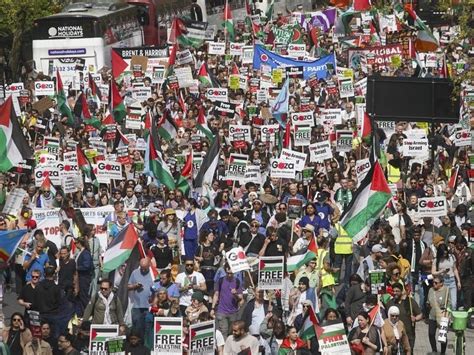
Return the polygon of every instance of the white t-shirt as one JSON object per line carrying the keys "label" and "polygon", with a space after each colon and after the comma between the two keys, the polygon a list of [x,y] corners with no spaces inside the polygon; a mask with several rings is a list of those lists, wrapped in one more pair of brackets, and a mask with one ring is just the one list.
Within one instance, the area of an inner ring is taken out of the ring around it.
{"label": "white t-shirt", "polygon": [[405,226],[405,224],[404,220],[402,216],[398,214],[396,214],[388,218],[388,221],[392,229],[392,233],[394,237],[396,243],[399,244],[401,240],[401,226]]}
{"label": "white t-shirt", "polygon": [[249,333],[252,335],[259,335],[260,333],[260,326],[263,322],[265,318],[265,313],[263,304],[262,306],[261,304],[259,308],[255,307],[252,313],[252,321],[250,326],[249,327]]}
{"label": "white t-shirt", "polygon": [[[205,279],[202,273],[195,271],[194,270],[192,274],[188,275],[184,272],[177,275],[175,282],[179,288],[184,287],[190,284],[198,285],[202,283],[205,283]],[[188,291],[181,293],[180,300],[179,304],[186,307],[191,304],[191,298],[193,293],[193,289],[189,289]]]}

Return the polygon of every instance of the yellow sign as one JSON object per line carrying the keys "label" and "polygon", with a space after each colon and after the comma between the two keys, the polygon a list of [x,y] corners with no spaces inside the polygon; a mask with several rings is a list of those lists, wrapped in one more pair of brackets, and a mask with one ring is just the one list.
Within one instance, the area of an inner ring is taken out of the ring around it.
{"label": "yellow sign", "polygon": [[345,78],[349,78],[353,79],[353,69],[345,69],[343,72],[343,77]]}
{"label": "yellow sign", "polygon": [[276,84],[278,84],[282,82],[283,80],[283,74],[282,69],[277,68],[279,69],[274,69],[272,72],[272,81]]}
{"label": "yellow sign", "polygon": [[391,62],[392,66],[398,68],[400,67],[402,63],[401,62],[401,57],[399,55],[395,55],[391,57]]}
{"label": "yellow sign", "polygon": [[240,88],[240,84],[239,81],[240,79],[238,75],[230,75],[229,78],[229,85],[230,89],[237,90]]}

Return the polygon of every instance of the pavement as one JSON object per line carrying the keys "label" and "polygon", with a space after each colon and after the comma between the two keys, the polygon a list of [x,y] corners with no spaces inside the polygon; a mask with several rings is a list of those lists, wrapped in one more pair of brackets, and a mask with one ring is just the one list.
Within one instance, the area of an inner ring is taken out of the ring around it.
{"label": "pavement", "polygon": [[[431,348],[428,337],[428,325],[421,321],[416,324],[416,340],[413,355],[426,354],[431,353]],[[13,288],[10,292],[4,292],[3,311],[5,321],[5,325],[9,325],[10,319],[13,312],[19,312],[23,313],[23,307],[19,306],[16,300],[17,296]],[[474,354],[474,350],[468,348],[474,345],[474,330],[468,328],[465,333],[466,339],[466,354]],[[454,332],[449,330],[448,337],[448,343],[447,354],[454,354],[453,348],[454,336]],[[438,344],[438,350],[440,350],[440,344]]]}

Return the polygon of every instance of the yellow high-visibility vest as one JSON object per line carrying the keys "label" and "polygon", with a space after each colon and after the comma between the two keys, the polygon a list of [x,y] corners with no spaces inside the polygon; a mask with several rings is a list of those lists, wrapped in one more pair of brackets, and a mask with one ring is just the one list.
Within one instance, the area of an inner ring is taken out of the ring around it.
{"label": "yellow high-visibility vest", "polygon": [[388,179],[388,183],[392,183],[395,184],[399,182],[401,177],[400,174],[400,169],[394,167],[390,164],[387,164]]}
{"label": "yellow high-visibility vest", "polygon": [[335,226],[337,231],[338,231],[338,236],[335,241],[335,253],[338,254],[345,255],[352,254],[352,239],[342,227],[338,222]]}
{"label": "yellow high-visibility vest", "polygon": [[335,284],[335,280],[332,274],[327,272],[324,268],[324,259],[327,255],[329,251],[322,249],[318,249],[317,268],[321,276],[321,287],[325,287],[330,286]]}

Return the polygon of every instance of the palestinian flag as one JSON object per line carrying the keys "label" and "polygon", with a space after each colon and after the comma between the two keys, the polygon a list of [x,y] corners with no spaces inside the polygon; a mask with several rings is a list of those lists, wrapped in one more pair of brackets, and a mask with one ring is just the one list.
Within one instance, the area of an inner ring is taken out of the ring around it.
{"label": "palestinian flag", "polygon": [[122,124],[126,115],[126,109],[121,96],[118,88],[116,83],[112,78],[110,88],[111,88],[110,103],[110,108],[112,112],[112,114],[115,120],[118,124]]}
{"label": "palestinian flag", "polygon": [[167,42],[174,44],[178,44],[184,47],[197,46],[202,44],[201,41],[194,41],[187,35],[188,31],[185,23],[181,18],[175,17],[172,22],[170,34]]}
{"label": "palestinian flag", "polygon": [[300,24],[296,23],[293,27],[293,32],[291,42],[293,44],[303,44],[304,42],[302,32],[303,34],[303,29]]}
{"label": "palestinian flag", "polygon": [[457,183],[457,178],[459,174],[459,166],[457,166],[451,169],[451,174],[450,178],[448,182],[448,187],[452,189],[456,189]]}
{"label": "palestinian flag", "polygon": [[102,97],[101,92],[96,83],[93,79],[91,74],[89,71],[88,76],[88,82],[91,96],[94,101],[97,102],[97,105],[100,106],[100,104]]}
{"label": "palestinian flag", "polygon": [[175,181],[171,172],[168,166],[164,160],[163,161],[162,153],[155,148],[154,139],[151,138],[153,134],[148,136],[148,146],[146,159],[144,164],[148,166],[147,172],[148,171],[161,183],[171,190],[175,190]]}
{"label": "palestinian flag", "polygon": [[203,62],[199,70],[198,74],[198,78],[202,85],[206,87],[212,87],[212,82],[208,72],[207,67],[205,62]]}
{"label": "palestinian flag", "polygon": [[318,250],[315,238],[313,237],[310,242],[308,246],[308,248],[305,254],[292,256],[287,259],[287,272],[292,272],[296,270],[297,270],[310,261],[315,259],[317,257],[318,251]]}
{"label": "palestinian flag", "polygon": [[91,165],[89,161],[86,157],[82,149],[78,144],[76,147],[77,161],[79,169],[89,178],[94,186],[98,187],[99,183],[94,173]]}
{"label": "palestinian flag", "polygon": [[127,137],[126,138],[120,130],[121,129],[117,129],[116,132],[113,149],[113,151],[115,151],[119,148],[128,146],[129,145],[129,141]]}
{"label": "palestinian flag", "polygon": [[310,305],[307,310],[307,314],[304,319],[302,328],[299,333],[299,337],[303,340],[309,340],[315,337],[319,338],[323,332],[323,328],[320,325],[313,308]]}
{"label": "palestinian flag", "polygon": [[[168,69],[176,64],[176,57],[179,45],[176,43],[174,44],[173,45],[170,54],[169,60],[168,61],[169,67]],[[168,73],[168,70],[167,71]]]}
{"label": "palestinian flag", "polygon": [[178,189],[185,194],[187,193],[190,187],[189,180],[192,179],[193,167],[193,151],[191,151],[188,155],[184,166],[182,169],[181,173],[176,183],[176,188]]}
{"label": "palestinian flag", "polygon": [[198,340],[207,338],[214,337],[215,329],[215,324],[213,320],[211,321],[203,322],[196,324],[191,325],[190,328],[190,342]]}
{"label": "palestinian flag", "polygon": [[278,355],[291,355],[296,353],[296,349],[299,349],[306,348],[307,344],[307,342],[299,338],[296,339],[296,348],[294,348],[290,341],[289,337],[285,337],[278,351]]}
{"label": "palestinian flag", "polygon": [[134,226],[132,223],[120,231],[110,244],[104,254],[104,258],[103,271],[105,273],[110,272],[119,268],[123,264],[127,261],[135,245],[138,240],[138,235]]}
{"label": "palestinian flag", "polygon": [[83,93],[81,93],[75,104],[74,108],[74,112],[75,116],[81,119],[81,121],[90,120],[92,117],[91,112],[90,114],[89,107],[87,101],[86,95]]}
{"label": "palestinian flag", "polygon": [[203,187],[205,185],[211,186],[215,172],[216,171],[219,159],[220,147],[220,140],[218,136],[216,136],[208,152],[204,158],[201,165],[198,173],[194,181],[194,187],[197,188]]}
{"label": "palestinian flag", "polygon": [[234,26],[231,9],[227,0],[226,1],[226,2],[224,10],[224,14],[223,21],[224,19],[223,25],[224,29],[224,33],[229,36],[229,41],[233,42],[234,40],[235,35]]}
{"label": "palestinian flag", "polygon": [[183,112],[183,116],[186,117],[187,111],[187,107],[183,94],[183,93],[180,89],[178,96],[178,103]]}
{"label": "palestinian flag", "polygon": [[111,57],[112,61],[112,70],[113,78],[115,79],[119,77],[125,70],[128,66],[127,62],[125,62],[121,56],[113,49],[112,48],[112,53]]}
{"label": "palestinian flag", "polygon": [[207,124],[207,119],[205,113],[205,108],[201,105],[199,109],[199,111],[197,123],[197,129],[201,131],[208,139],[211,143],[214,139],[214,136]]}
{"label": "palestinian flag", "polygon": [[420,18],[410,6],[405,6],[406,11],[414,21],[414,25],[418,30],[417,38],[415,42],[415,48],[417,52],[434,52],[438,49],[439,45],[438,40],[436,39],[431,31],[421,18]]}
{"label": "palestinian flag", "polygon": [[182,336],[182,318],[171,318],[159,317],[155,317],[154,324],[155,335],[169,335]]}
{"label": "palestinian flag", "polygon": [[8,263],[10,259],[15,253],[19,245],[27,231],[25,228],[20,230],[14,230],[0,231],[0,258],[4,263]]}
{"label": "palestinian flag", "polygon": [[161,137],[166,140],[170,141],[175,139],[177,135],[177,129],[172,119],[171,118],[168,110],[165,110],[158,124],[158,132],[160,136]]}
{"label": "palestinian flag", "polygon": [[353,242],[357,242],[366,236],[370,228],[383,212],[388,202],[391,198],[391,193],[379,162],[376,161],[371,168],[355,193],[351,202],[343,212],[340,223],[349,236],[353,238]]}
{"label": "palestinian flag", "polygon": [[27,140],[23,134],[15,114],[13,106],[12,96],[9,96],[5,103],[0,106],[0,172],[6,172],[20,163],[27,159],[32,158],[33,153]]}
{"label": "palestinian flag", "polygon": [[66,124],[70,126],[74,125],[74,119],[73,114],[67,100],[60,74],[58,69],[57,74],[57,79],[56,86],[57,84],[56,96],[57,106],[62,115],[62,116],[66,116],[68,118]]}
{"label": "palestinian flag", "polygon": [[93,342],[104,342],[110,338],[116,337],[118,334],[118,325],[114,326],[102,326],[98,324],[95,324],[91,326],[90,335],[90,341]]}
{"label": "palestinian flag", "polygon": [[372,127],[370,118],[367,112],[366,113],[365,111],[361,129],[361,135],[362,139],[366,141],[366,142],[370,142],[372,133]]}

